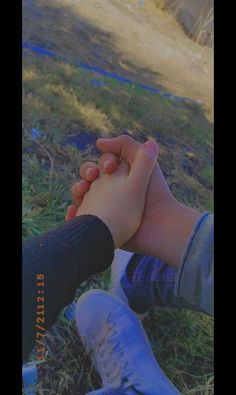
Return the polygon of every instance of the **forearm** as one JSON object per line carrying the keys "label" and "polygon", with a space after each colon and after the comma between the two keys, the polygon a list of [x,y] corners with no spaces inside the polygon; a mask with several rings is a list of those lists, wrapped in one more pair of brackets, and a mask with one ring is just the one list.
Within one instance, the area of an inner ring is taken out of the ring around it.
{"label": "forearm", "polygon": [[[112,261],[114,250],[114,243],[110,232],[106,225],[96,217],[88,215],[79,217],[41,236],[32,238],[24,243],[23,248],[23,285],[22,289],[23,299],[23,358],[25,358],[35,344],[36,334],[37,305],[44,305],[44,328],[47,329],[55,322],[59,312],[65,306],[74,298],[75,292],[80,283],[92,275],[106,269]],[[39,274],[43,275],[44,281],[36,280]],[[40,303],[37,303],[37,297],[43,297]],[[44,282],[44,284],[40,286],[36,284]]]}
{"label": "forearm", "polygon": [[161,221],[161,212],[158,213],[157,222],[153,221],[153,227],[147,253],[160,259],[171,266],[178,268],[175,295],[183,298],[188,302],[209,314],[213,315],[213,276],[214,268],[213,245],[213,215],[208,213],[201,214],[183,205],[174,203],[173,205],[168,202],[168,219],[166,215],[162,223]]}
{"label": "forearm", "polygon": [[159,211],[153,214],[152,223],[152,230],[150,233],[150,239],[148,242],[148,249],[147,253],[150,255],[155,256],[171,266],[178,268],[182,258],[187,241],[197,221],[201,215],[199,212],[180,203],[176,199],[172,198],[166,203],[166,208],[163,204],[163,213]]}

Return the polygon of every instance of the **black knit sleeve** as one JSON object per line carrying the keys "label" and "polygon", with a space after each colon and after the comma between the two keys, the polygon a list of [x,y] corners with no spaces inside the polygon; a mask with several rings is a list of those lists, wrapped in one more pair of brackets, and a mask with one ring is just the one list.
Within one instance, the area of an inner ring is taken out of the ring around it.
{"label": "black knit sleeve", "polygon": [[84,215],[75,218],[59,227],[40,236],[32,238],[24,242],[23,247],[22,299],[23,307],[23,360],[25,359],[33,347],[36,343],[36,321],[38,317],[39,304],[44,312],[44,326],[46,330],[56,321],[58,314],[64,306],[73,300],[77,287],[86,279],[90,276],[106,269],[112,263],[114,252],[114,244],[112,236],[107,226],[97,217],[90,215]]}

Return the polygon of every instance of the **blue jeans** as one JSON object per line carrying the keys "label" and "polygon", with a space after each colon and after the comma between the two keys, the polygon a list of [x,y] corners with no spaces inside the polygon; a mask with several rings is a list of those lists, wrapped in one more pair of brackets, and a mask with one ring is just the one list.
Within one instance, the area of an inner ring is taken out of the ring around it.
{"label": "blue jeans", "polygon": [[174,268],[169,266],[156,258],[149,256],[145,256],[138,254],[134,254],[131,259],[128,265],[135,265],[136,267],[131,277],[127,273],[121,280],[121,286],[128,298],[130,307],[138,313],[146,313],[151,307],[158,306],[164,307],[167,306],[172,306],[194,310],[203,312],[203,310],[199,307],[190,303],[180,296],[176,296],[175,291],[177,273],[178,271]]}

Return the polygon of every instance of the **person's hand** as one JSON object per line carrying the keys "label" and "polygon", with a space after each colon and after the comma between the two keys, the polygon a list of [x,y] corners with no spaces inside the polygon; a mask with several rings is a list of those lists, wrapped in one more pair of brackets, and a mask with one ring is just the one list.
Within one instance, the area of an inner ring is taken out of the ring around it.
{"label": "person's hand", "polygon": [[[132,251],[155,256],[169,264],[174,266],[178,266],[182,256],[188,238],[200,214],[194,210],[183,205],[176,200],[171,193],[168,187],[159,165],[156,164],[153,171],[147,193],[145,208],[140,226],[135,235],[122,248]],[[99,166],[92,162],[87,162],[82,165],[80,169],[80,175],[82,179],[79,183],[75,183],[72,188],[72,196],[75,204],[68,207],[66,219],[71,219],[80,205],[84,195],[90,187],[90,183],[99,176],[100,170],[105,174],[109,174],[115,171],[119,163],[121,157],[131,166],[140,144],[128,136],[120,136],[112,139],[99,139],[97,142],[97,148],[105,154],[99,159]]]}
{"label": "person's hand", "polygon": [[102,174],[94,180],[88,191],[88,181],[83,182],[81,186],[83,193],[83,198],[80,200],[77,199],[78,210],[75,212],[75,216],[87,214],[95,215],[102,220],[107,225],[111,232],[114,240],[115,248],[120,247],[130,239],[137,230],[140,224],[145,204],[145,198],[150,178],[158,156],[158,145],[153,141],[148,141],[137,149],[132,163],[127,164],[123,159],[116,166],[116,170],[111,174]]}

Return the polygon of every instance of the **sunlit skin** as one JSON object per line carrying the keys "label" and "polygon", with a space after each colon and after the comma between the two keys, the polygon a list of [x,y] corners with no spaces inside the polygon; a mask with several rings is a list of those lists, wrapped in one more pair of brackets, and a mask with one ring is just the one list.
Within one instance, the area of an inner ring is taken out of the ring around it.
{"label": "sunlit skin", "polygon": [[[170,191],[158,163],[156,163],[153,171],[147,191],[144,211],[140,226],[134,236],[126,243],[121,247],[127,250],[155,256],[173,266],[178,267],[182,257],[186,243],[197,220],[201,214],[195,210],[184,205],[177,201]],[[98,164],[91,162],[87,162],[83,163],[80,169],[80,177],[83,180],[74,184],[71,191],[74,205],[69,205],[66,216],[66,220],[72,219],[80,209],[81,203],[89,188],[96,179],[102,174],[111,174],[116,171],[119,165],[121,158],[130,166],[132,165],[134,158],[141,144],[128,136],[120,136],[112,139],[101,139],[97,140],[97,147],[103,154],[99,159]],[[83,184],[83,181],[88,182],[88,184]]]}
{"label": "sunlit skin", "polygon": [[86,163],[81,166],[80,172],[81,178],[85,172],[87,178],[77,183],[72,186],[72,195],[76,197],[76,205],[70,205],[67,211],[66,221],[76,216],[87,214],[94,215],[103,220],[110,230],[113,237],[114,243],[116,248],[124,245],[136,232],[140,224],[144,210],[146,194],[149,183],[159,152],[156,142],[149,141],[138,147],[133,156],[132,161],[125,161],[123,158],[113,163],[107,161],[108,154],[102,158],[101,165],[106,162],[109,174],[103,172],[98,166],[94,166],[91,162]]}

